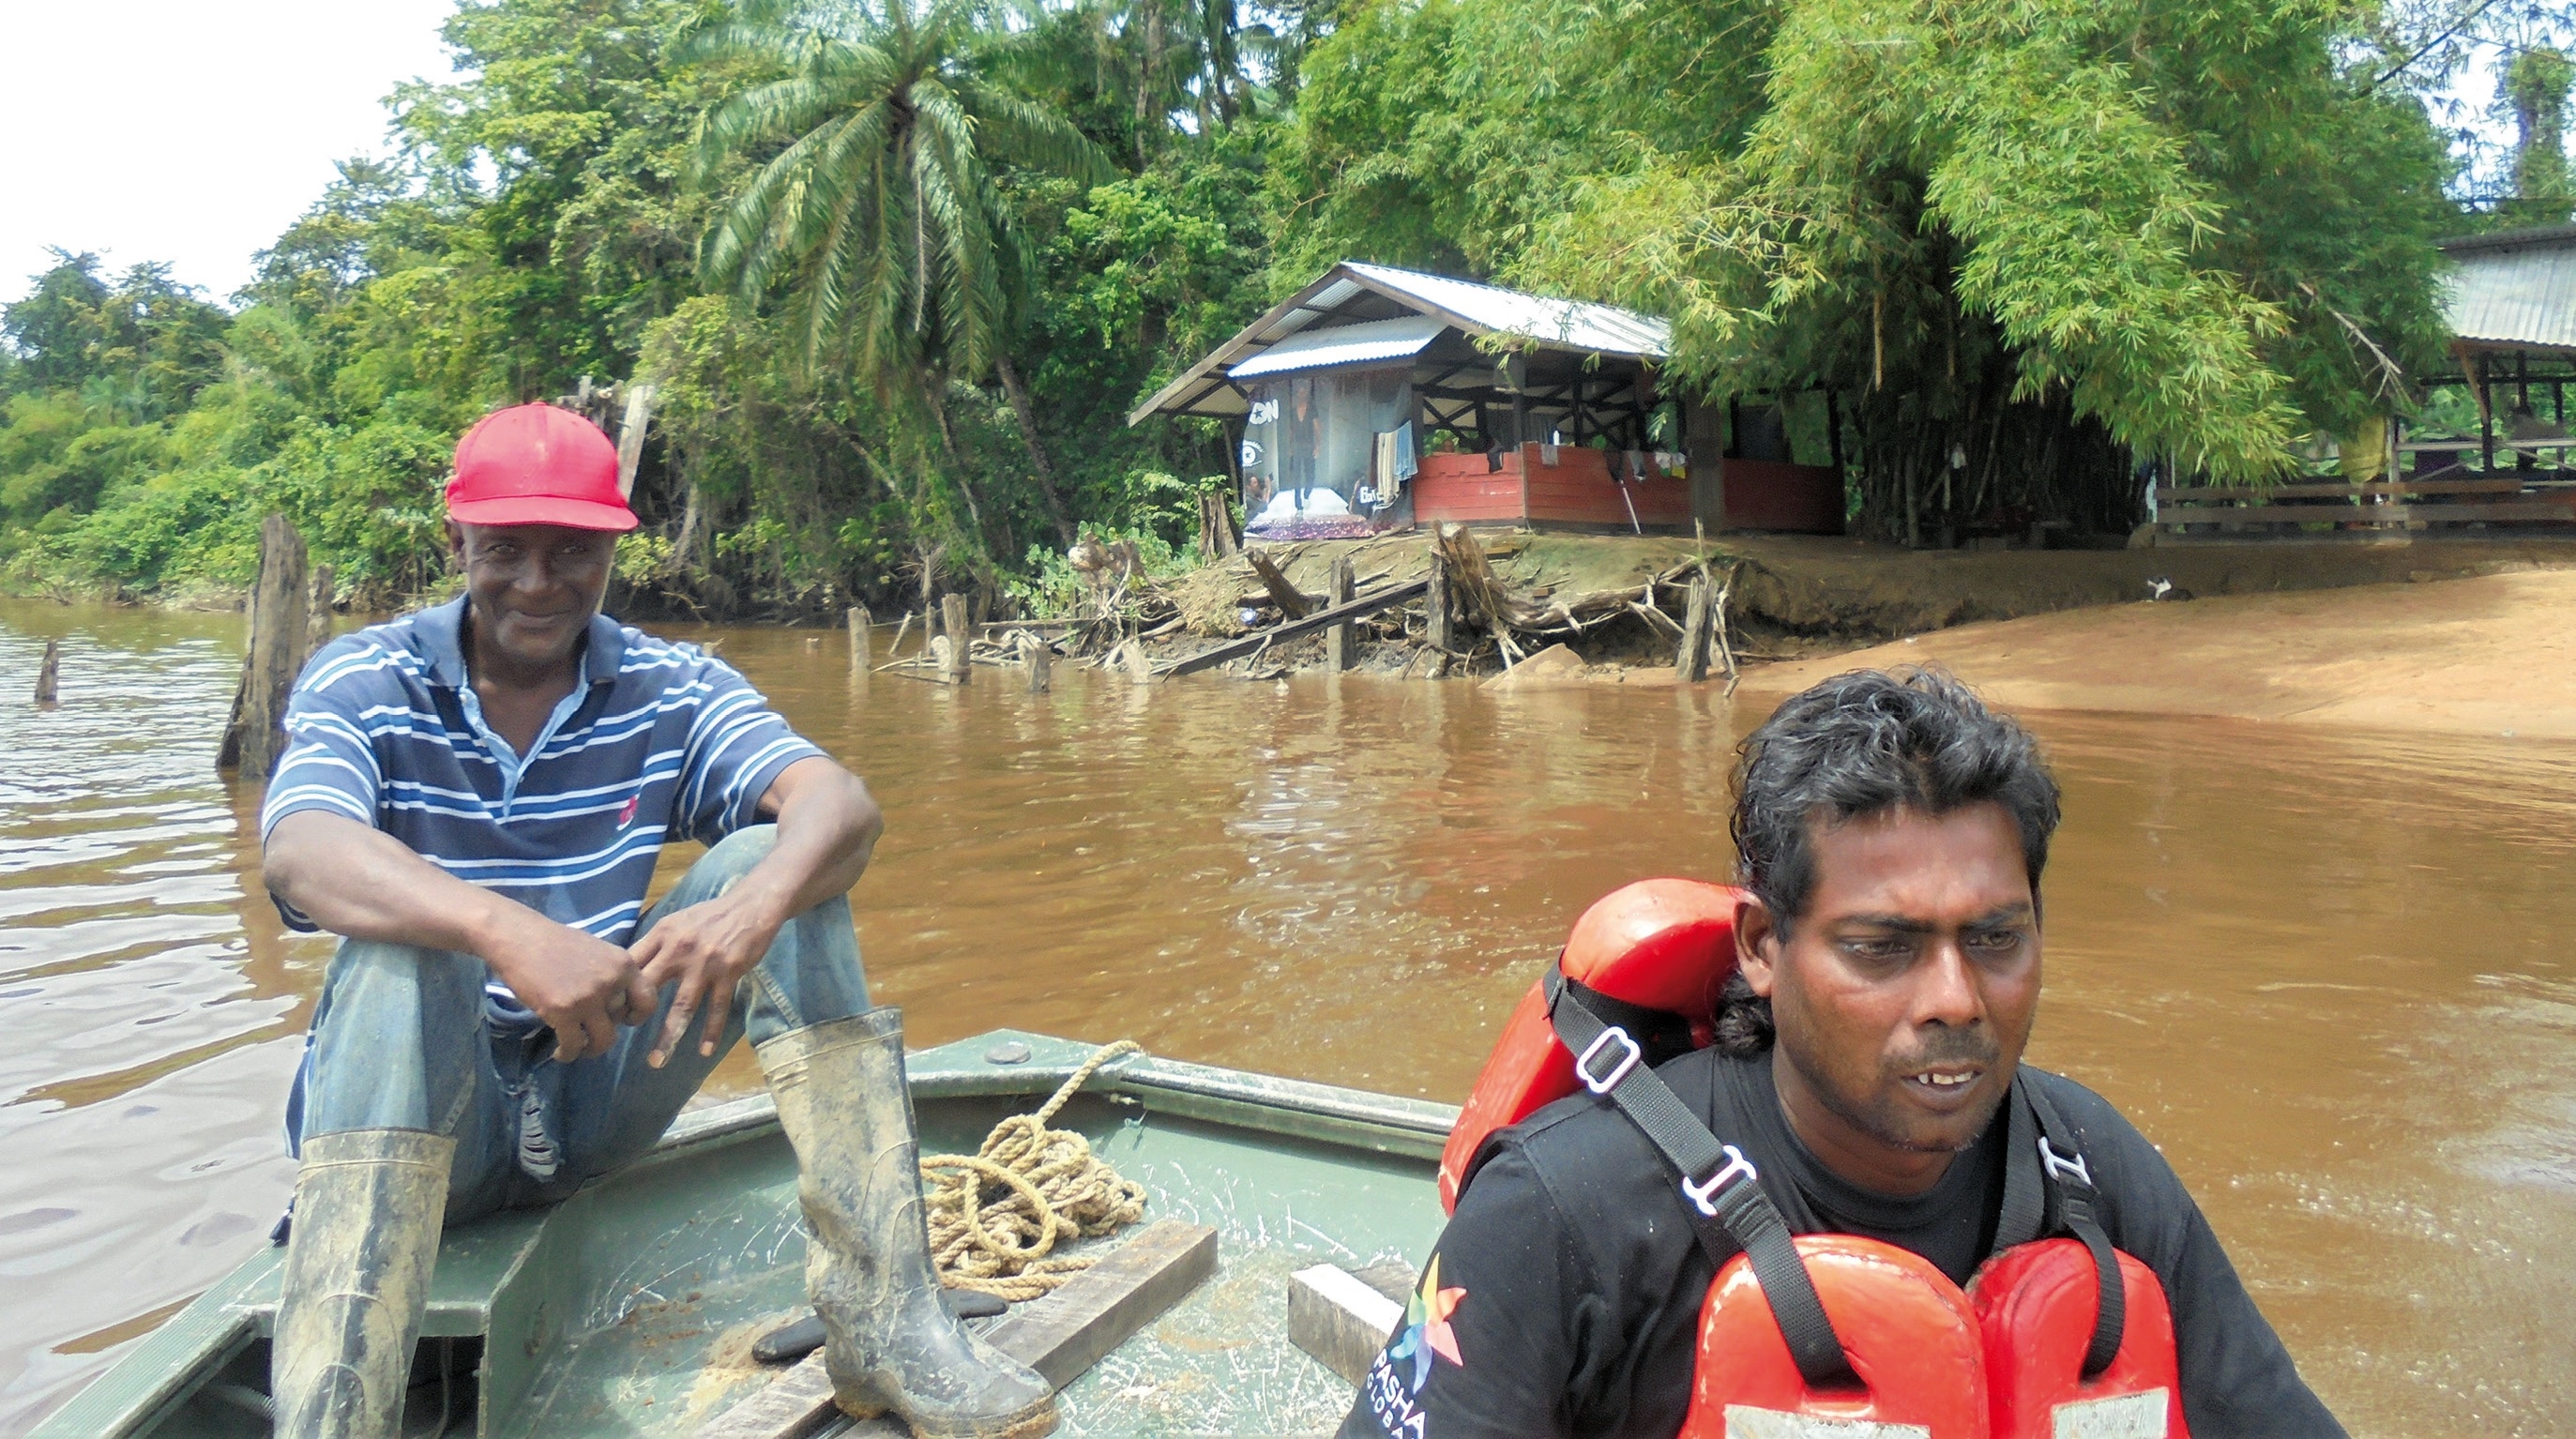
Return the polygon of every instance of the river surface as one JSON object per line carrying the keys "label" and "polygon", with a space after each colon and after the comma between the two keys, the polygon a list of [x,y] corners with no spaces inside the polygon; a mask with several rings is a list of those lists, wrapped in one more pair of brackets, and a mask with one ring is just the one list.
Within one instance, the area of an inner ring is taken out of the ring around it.
{"label": "river surface", "polygon": [[[2046,882],[2050,972],[2033,1058],[2104,1091],[2166,1150],[2317,1389],[2361,1436],[2538,1435],[2576,1432],[2576,1197],[2576,744],[2279,728],[2241,722],[2033,714],[2066,789],[2066,820]],[[787,630],[672,630],[723,646],[800,728],[867,777],[890,814],[886,840],[855,898],[870,976],[922,1045],[1005,1024],[1097,1040],[1130,1035],[1161,1054],[1457,1101],[1505,1014],[1584,904],[1631,877],[1723,874],[1730,747],[1767,702],[1705,689],[1486,695],[1463,683],[1203,679],[1147,690],[1066,665],[1042,698],[987,670],[963,693],[887,675],[854,680],[842,636]],[[211,755],[240,661],[240,617],[0,602],[0,1434],[21,1431],[260,1243],[292,1184],[278,1117],[328,943],[285,934],[258,882],[254,792],[217,781]],[[64,641],[61,708],[28,705],[43,639]],[[741,1054],[717,1075],[726,1093],[758,1083]]]}

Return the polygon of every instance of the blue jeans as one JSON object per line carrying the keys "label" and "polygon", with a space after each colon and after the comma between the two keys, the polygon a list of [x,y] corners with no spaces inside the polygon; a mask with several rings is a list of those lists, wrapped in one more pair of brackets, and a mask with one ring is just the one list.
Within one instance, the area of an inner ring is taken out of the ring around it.
{"label": "blue jeans", "polygon": [[[837,896],[792,919],[741,985],[713,1056],[699,1054],[706,1007],[660,1070],[645,1063],[677,990],[667,985],[651,1022],[621,1029],[612,1050],[567,1063],[551,1058],[550,1034],[486,1006],[487,965],[474,955],[382,942],[344,940],[328,971],[288,1114],[291,1137],[380,1127],[422,1129],[457,1139],[446,1218],[452,1224],[502,1208],[554,1202],[650,1150],[717,1063],[747,1031],[755,1044],[805,1026],[860,1015],[870,1007],[849,905]],[[769,853],[776,839],[773,825],[742,829],[710,849],[640,922],[638,938],[671,912],[718,897]]]}

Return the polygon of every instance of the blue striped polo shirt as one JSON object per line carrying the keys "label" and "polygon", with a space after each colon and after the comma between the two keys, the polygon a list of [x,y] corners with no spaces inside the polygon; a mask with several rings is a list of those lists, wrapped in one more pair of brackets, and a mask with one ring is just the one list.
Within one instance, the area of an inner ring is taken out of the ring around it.
{"label": "blue striped polo shirt", "polygon": [[[823,752],[794,732],[737,670],[693,646],[656,639],[604,616],[593,616],[580,658],[581,683],[557,706],[524,757],[485,723],[460,644],[467,601],[460,599],[335,639],[310,661],[292,692],[285,724],[288,744],[271,780],[262,815],[262,841],[284,817],[304,811],[332,812],[384,831],[439,868],[616,945],[632,938],[661,847],[675,838],[711,843],[758,819],[758,801],[788,764]],[[495,980],[495,1019],[526,1014]],[[319,926],[280,900],[288,925],[309,932]]]}

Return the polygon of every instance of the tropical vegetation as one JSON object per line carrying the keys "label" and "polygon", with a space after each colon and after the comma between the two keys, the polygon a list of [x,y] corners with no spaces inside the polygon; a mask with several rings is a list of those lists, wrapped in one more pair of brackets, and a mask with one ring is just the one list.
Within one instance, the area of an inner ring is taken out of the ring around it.
{"label": "tropical vegetation", "polygon": [[[456,434],[491,406],[613,382],[652,382],[659,402],[635,497],[648,526],[620,558],[629,603],[724,614],[812,612],[965,588],[995,603],[1061,589],[1063,549],[1084,530],[1170,555],[1195,535],[1202,492],[1228,489],[1230,438],[1216,421],[1123,422],[1134,402],[1333,259],[1368,258],[1629,304],[1674,318],[1673,391],[1782,407],[1801,452],[1843,456],[1861,528],[1890,536],[1995,513],[2125,530],[2148,472],[2259,482],[2317,441],[2424,402],[2419,379],[2442,363],[2436,238],[2465,229],[2570,217],[2564,17],[2532,0],[2154,0],[2116,11],[2071,0],[1606,0],[1581,6],[1469,0],[463,0],[444,28],[457,77],[396,90],[388,155],[350,161],[232,297],[197,295],[160,268],[63,253],[0,320],[0,580],[12,588],[152,595],[239,584],[253,567],[259,516],[284,511],[361,604],[391,603],[439,582],[438,489]],[[2516,139],[2489,154],[2438,97],[2482,46],[2506,55],[2493,113]]]}

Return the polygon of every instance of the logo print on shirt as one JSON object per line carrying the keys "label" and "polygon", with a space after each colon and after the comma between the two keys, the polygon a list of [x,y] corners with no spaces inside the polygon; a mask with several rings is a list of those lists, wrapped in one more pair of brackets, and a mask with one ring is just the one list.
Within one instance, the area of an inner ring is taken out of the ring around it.
{"label": "logo print on shirt", "polygon": [[630,797],[618,813],[617,825],[622,828],[631,823],[637,814],[641,793]]}
{"label": "logo print on shirt", "polygon": [[1457,1368],[1464,1365],[1449,1318],[1468,1292],[1463,1288],[1441,1288],[1439,1284],[1439,1256],[1435,1253],[1407,1307],[1407,1326],[1386,1352],[1390,1360],[1412,1359],[1411,1391],[1418,1394],[1427,1382],[1435,1354]]}

